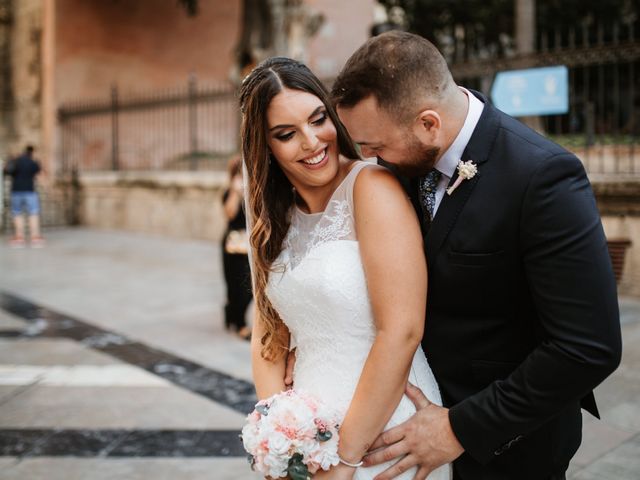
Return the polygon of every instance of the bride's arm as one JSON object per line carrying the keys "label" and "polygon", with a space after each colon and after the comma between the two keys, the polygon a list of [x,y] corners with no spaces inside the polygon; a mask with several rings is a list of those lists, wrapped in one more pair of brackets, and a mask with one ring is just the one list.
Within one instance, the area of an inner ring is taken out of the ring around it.
{"label": "bride's arm", "polygon": [[376,337],[365,364],[353,398],[340,431],[340,457],[349,462],[356,463],[363,457],[376,437],[380,434],[396,408],[404,392],[414,354],[422,339],[426,306],[427,276],[422,237],[414,209],[398,181],[385,169],[374,167],[364,169],[357,178],[354,190],[354,203],[356,230],[376,326]]}
{"label": "bride's arm", "polygon": [[268,360],[262,357],[261,352],[262,347],[261,340],[265,332],[260,313],[256,312],[252,333],[251,345],[252,359],[252,372],[257,395],[259,399],[264,399],[269,397],[286,389],[284,381],[285,371],[286,354],[281,356],[274,361]]}

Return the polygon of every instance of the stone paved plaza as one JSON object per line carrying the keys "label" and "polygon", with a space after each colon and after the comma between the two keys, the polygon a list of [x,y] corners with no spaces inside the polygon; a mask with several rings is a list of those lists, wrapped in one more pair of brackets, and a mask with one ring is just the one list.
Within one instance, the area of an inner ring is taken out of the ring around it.
{"label": "stone paved plaza", "polygon": [[[246,411],[254,401],[248,343],[224,331],[222,324],[223,286],[219,248],[211,243],[170,239],[127,233],[77,229],[47,231],[48,245],[43,249],[9,250],[4,237],[0,246],[0,479],[22,480],[255,479],[244,458],[237,436]],[[584,443],[571,465],[568,478],[584,480],[640,479],[640,301],[621,297],[624,353],[622,367],[595,392],[604,420],[598,421],[585,414]]]}

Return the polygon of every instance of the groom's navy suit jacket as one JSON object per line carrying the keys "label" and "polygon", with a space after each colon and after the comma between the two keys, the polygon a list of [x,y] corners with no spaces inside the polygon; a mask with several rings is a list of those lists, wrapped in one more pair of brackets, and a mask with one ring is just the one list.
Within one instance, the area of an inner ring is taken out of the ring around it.
{"label": "groom's navy suit jacket", "polygon": [[[455,478],[467,480],[502,479],[544,479],[557,472],[565,471],[581,440],[581,406],[598,417],[592,390],[618,366],[622,352],[616,286],[605,237],[592,190],[581,162],[574,155],[490,105],[482,95],[474,92],[486,105],[462,158],[476,163],[479,172],[443,198],[433,222],[423,238],[430,276],[423,348],[438,381],[453,430],[466,451],[454,464]],[[419,213],[417,179],[401,179]]]}

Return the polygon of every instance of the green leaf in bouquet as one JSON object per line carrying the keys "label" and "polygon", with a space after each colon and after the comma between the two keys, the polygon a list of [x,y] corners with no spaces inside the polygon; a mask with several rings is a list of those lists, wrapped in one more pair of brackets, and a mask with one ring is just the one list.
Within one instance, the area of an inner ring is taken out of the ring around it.
{"label": "green leaf in bouquet", "polygon": [[327,430],[319,430],[316,436],[316,439],[320,442],[325,442],[331,439],[333,435],[331,431]]}
{"label": "green leaf in bouquet", "polygon": [[296,453],[292,457],[289,461],[287,472],[291,480],[309,480],[309,472],[307,466],[303,462],[303,458],[302,454]]}
{"label": "green leaf in bouquet", "polygon": [[255,408],[256,411],[265,416],[269,415],[268,414],[269,408],[267,405],[262,404],[258,404]]}

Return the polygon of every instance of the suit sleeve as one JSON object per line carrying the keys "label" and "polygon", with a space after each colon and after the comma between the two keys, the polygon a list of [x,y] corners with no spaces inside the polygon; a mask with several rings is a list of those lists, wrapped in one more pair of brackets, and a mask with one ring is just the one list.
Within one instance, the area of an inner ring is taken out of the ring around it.
{"label": "suit sleeve", "polygon": [[521,259],[526,275],[543,340],[505,380],[497,381],[451,408],[449,414],[452,427],[459,440],[469,454],[482,464],[487,464],[501,447],[534,431],[571,403],[576,403],[607,377],[619,364],[621,356],[621,338],[616,286],[606,241],[593,193],[582,164],[575,156],[565,153],[545,159],[531,178],[522,204],[519,243]]}

